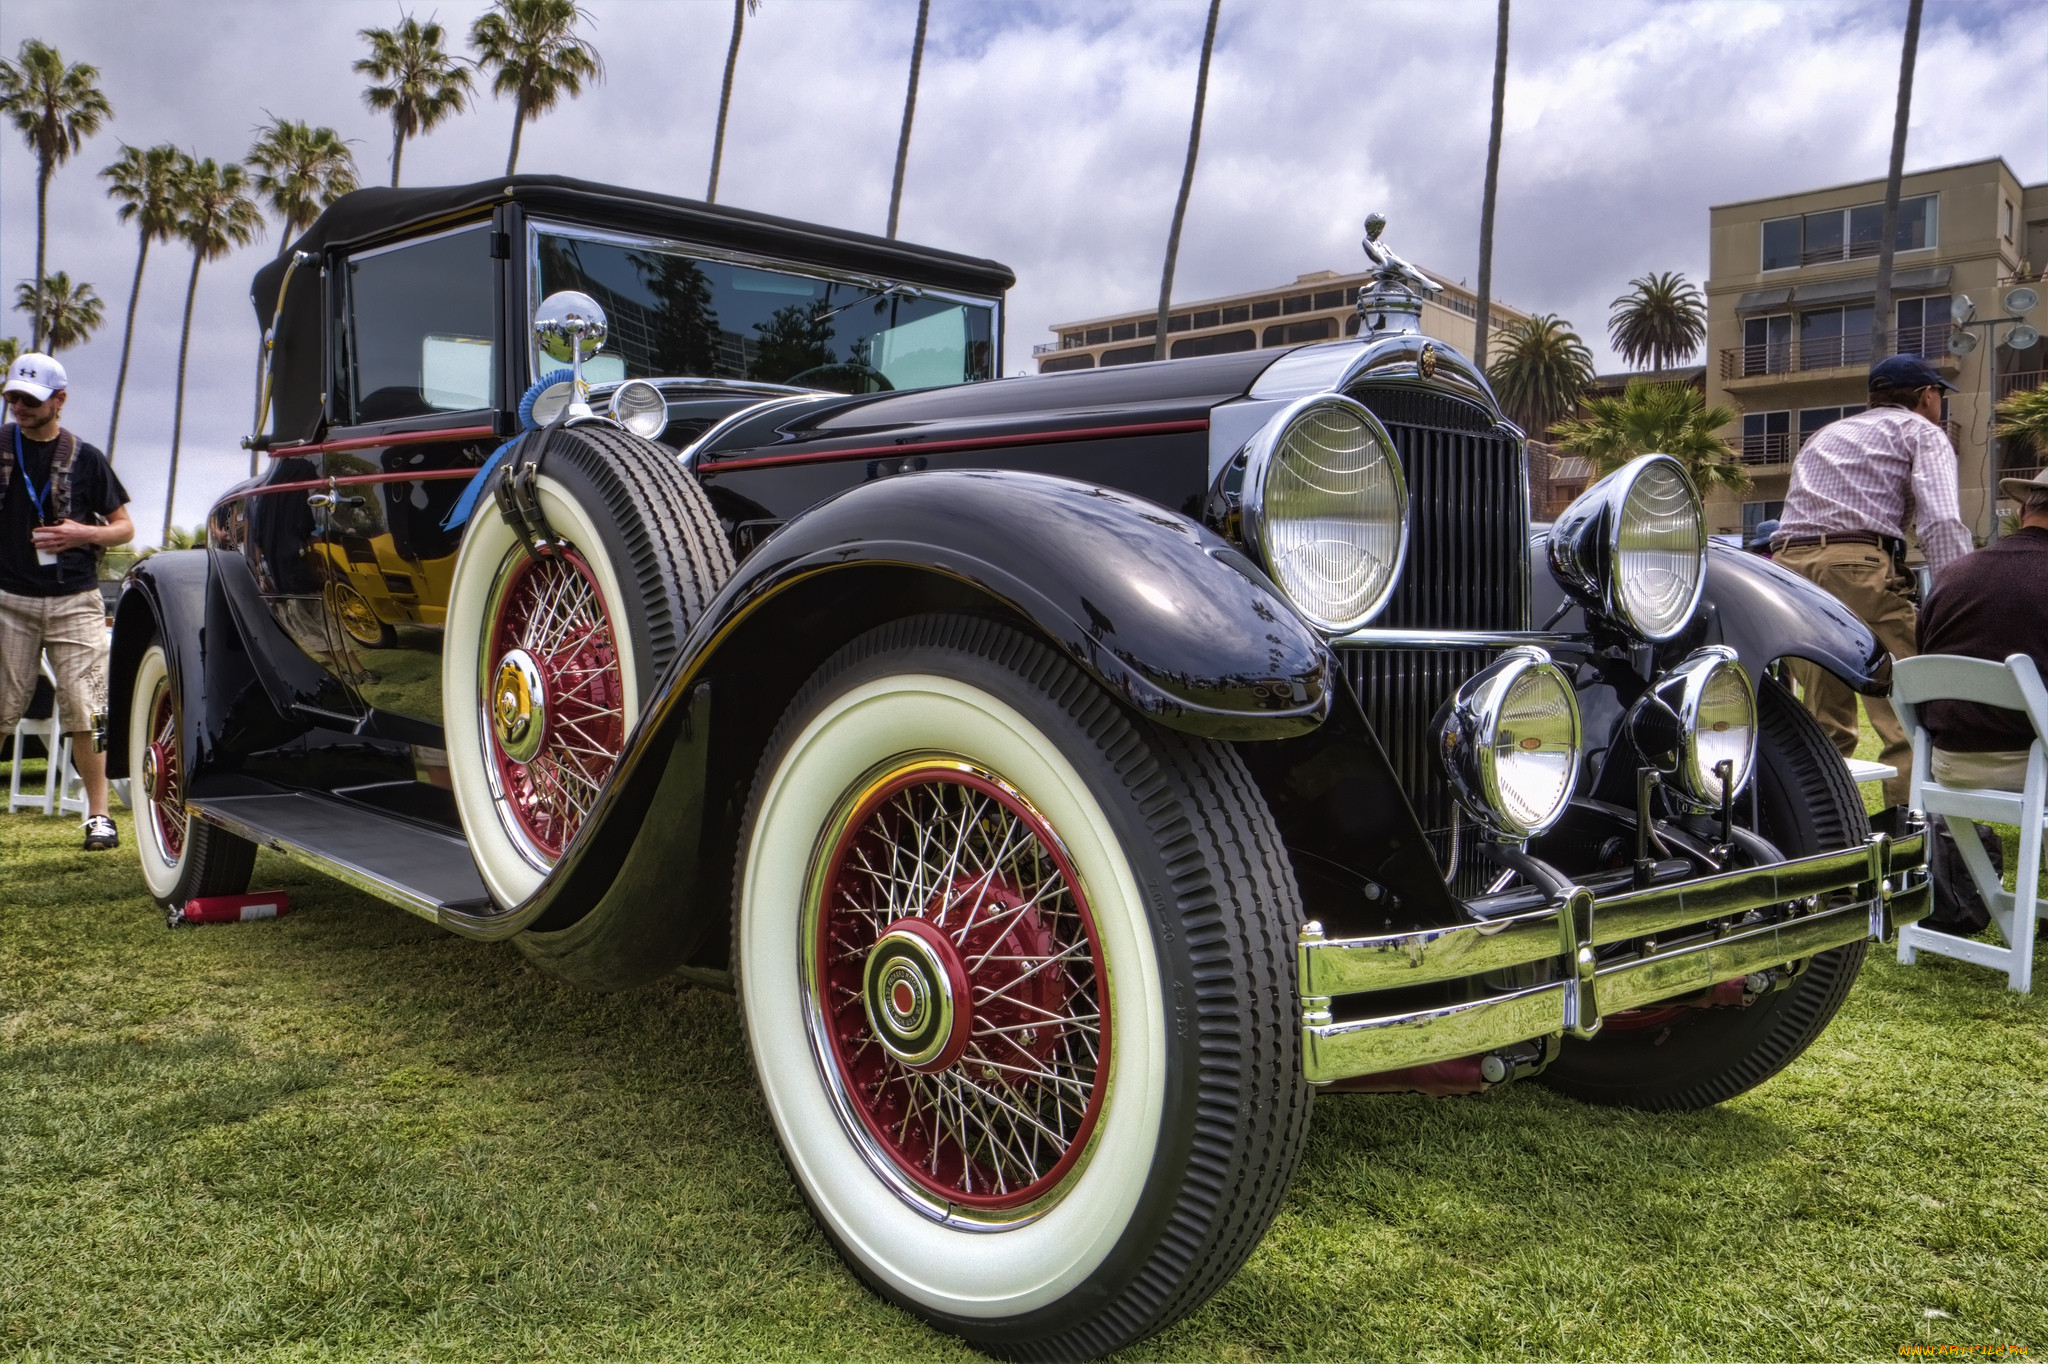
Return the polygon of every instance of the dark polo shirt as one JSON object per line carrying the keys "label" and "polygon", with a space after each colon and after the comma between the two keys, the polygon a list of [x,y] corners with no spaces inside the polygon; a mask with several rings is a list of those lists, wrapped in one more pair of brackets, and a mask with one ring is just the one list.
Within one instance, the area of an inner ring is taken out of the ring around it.
{"label": "dark polo shirt", "polygon": [[[2048,677],[2048,529],[2029,527],[1955,561],[1942,571],[1918,618],[1919,651],[1970,656],[2001,662],[2015,652],[2030,654]],[[2022,751],[2034,741],[2033,727],[2022,712],[1961,702],[1937,701],[1923,706],[1923,719],[1937,747],[1953,752]]]}

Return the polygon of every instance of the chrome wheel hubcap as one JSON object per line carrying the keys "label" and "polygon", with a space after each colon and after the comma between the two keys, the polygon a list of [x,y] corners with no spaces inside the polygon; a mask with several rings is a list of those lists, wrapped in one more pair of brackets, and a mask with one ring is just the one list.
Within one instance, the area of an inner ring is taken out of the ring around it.
{"label": "chrome wheel hubcap", "polygon": [[508,759],[521,764],[531,762],[541,748],[546,732],[546,692],[544,679],[537,663],[524,649],[513,649],[504,655],[498,666],[493,688],[492,719],[500,745]]}
{"label": "chrome wheel hubcap", "polygon": [[929,1073],[954,1065],[966,1048],[972,1026],[971,996],[965,966],[945,932],[921,919],[900,921],[880,937],[868,954],[863,973],[863,1008],[877,1041],[893,1057],[912,1070]]}

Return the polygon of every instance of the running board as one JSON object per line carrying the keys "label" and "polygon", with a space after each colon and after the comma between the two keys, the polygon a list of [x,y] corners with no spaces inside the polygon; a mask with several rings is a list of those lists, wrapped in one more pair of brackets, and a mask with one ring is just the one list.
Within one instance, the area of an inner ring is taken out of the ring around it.
{"label": "running board", "polygon": [[471,915],[491,912],[492,904],[465,841],[452,834],[437,832],[419,824],[315,793],[296,792],[188,799],[189,815],[298,861],[438,924],[444,910],[459,910]]}

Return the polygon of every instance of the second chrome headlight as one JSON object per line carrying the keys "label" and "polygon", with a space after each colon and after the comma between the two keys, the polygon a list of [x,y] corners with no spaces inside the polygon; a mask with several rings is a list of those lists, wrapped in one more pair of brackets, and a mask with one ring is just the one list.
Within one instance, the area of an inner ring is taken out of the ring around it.
{"label": "second chrome headlight", "polygon": [[1680,794],[1696,809],[1717,809],[1723,798],[1722,763],[1728,764],[1727,790],[1732,794],[1743,790],[1753,770],[1758,709],[1753,686],[1732,649],[1712,645],[1694,653],[1655,682],[1636,703],[1629,715],[1630,734],[1644,761],[1674,778]]}
{"label": "second chrome headlight", "polygon": [[1703,506],[1683,465],[1667,454],[1644,455],[1595,483],[1570,504],[1551,529],[1548,551],[1553,573],[1567,592],[1589,610],[1613,621],[1640,639],[1659,643],[1676,636],[1693,616],[1705,584],[1706,542]]}
{"label": "second chrome headlight", "polygon": [[1372,413],[1350,398],[1332,394],[1305,399],[1277,415],[1253,440],[1247,452],[1243,507],[1246,535],[1269,573],[1304,617],[1327,632],[1342,633],[1363,626],[1384,606],[1397,580],[1407,540],[1407,489],[1392,440]]}
{"label": "second chrome headlight", "polygon": [[1522,842],[1552,826],[1565,812],[1575,785],[1582,751],[1580,718],[1570,681],[1540,648],[1514,648],[1462,686],[1440,713],[1437,724],[1442,765],[1456,796],[1472,817],[1499,837]]}

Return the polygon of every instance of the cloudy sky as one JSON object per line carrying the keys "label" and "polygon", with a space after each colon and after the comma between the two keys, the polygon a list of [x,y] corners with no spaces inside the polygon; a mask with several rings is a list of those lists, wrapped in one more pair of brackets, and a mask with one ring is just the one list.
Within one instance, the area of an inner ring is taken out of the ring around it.
{"label": "cloudy sky", "polygon": [[[1671,268],[1704,279],[1708,205],[1882,175],[1888,151],[1904,3],[1672,3],[1668,0],[1520,0],[1515,4],[1496,254],[1496,293],[1509,304],[1573,318],[1607,368],[1606,305],[1636,274]],[[1054,322],[1151,304],[1181,165],[1205,9],[1200,0],[934,1],[902,220],[904,238],[1004,260],[1017,272],[1007,330],[1008,372],[1018,372]],[[1175,296],[1194,299],[1269,285],[1315,269],[1356,269],[1360,219],[1379,207],[1401,253],[1454,280],[1474,275],[1496,8],[1485,0],[1226,0]],[[173,142],[206,157],[238,158],[268,114],[332,125],[352,140],[366,183],[388,182],[390,127],[361,104],[357,29],[396,22],[397,0],[73,0],[0,8],[0,52],[35,36],[100,69],[117,118],[55,176],[49,265],[95,284],[110,320],[93,341],[64,354],[75,387],[67,424],[103,443],[136,249],[95,177],[120,146]],[[883,228],[916,0],[766,0],[745,31],[722,175],[721,202],[877,233]],[[585,0],[608,80],[526,131],[520,166],[695,197],[703,192],[732,8],[725,0]],[[2048,5],[1938,0],[1925,9],[1908,167],[2002,156],[2027,183],[2048,179]],[[244,470],[257,325],[248,301],[249,276],[278,246],[274,230],[254,247],[204,268],[197,295],[176,519],[188,525]],[[188,254],[173,245],[152,249],[116,458],[148,537],[161,518]],[[512,108],[491,98],[406,150],[406,184],[461,183],[503,171]],[[0,279],[8,297],[34,267],[35,160],[17,135],[0,134]],[[475,0],[418,3],[460,38],[483,6]]]}

